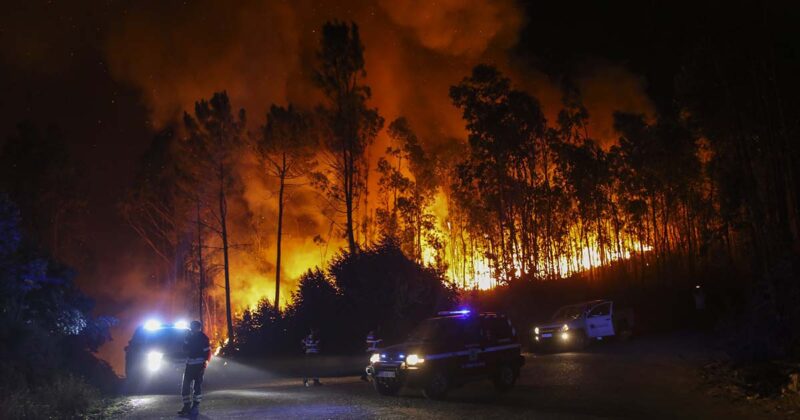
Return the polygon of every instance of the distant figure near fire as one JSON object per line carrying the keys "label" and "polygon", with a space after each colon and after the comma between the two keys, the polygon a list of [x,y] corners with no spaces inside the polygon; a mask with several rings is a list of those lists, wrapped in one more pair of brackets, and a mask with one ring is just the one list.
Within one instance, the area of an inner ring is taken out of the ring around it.
{"label": "distant figure near fire", "polygon": [[307,387],[309,386],[309,378],[313,379],[313,384],[316,386],[321,385],[318,375],[315,370],[317,368],[313,366],[314,359],[319,353],[319,341],[316,330],[311,329],[308,335],[301,342],[305,355],[305,373],[303,379],[303,385]]}

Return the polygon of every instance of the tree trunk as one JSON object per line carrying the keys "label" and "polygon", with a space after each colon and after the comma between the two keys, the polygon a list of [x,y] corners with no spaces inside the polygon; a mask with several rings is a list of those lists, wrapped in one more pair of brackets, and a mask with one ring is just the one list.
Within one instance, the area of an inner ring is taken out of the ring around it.
{"label": "tree trunk", "polygon": [[221,233],[223,245],[223,254],[225,286],[226,319],[227,325],[227,337],[230,342],[234,342],[233,323],[231,310],[229,260],[229,250],[226,215],[227,211],[224,182],[224,169],[222,164],[220,164],[220,179],[219,202],[221,229]]}
{"label": "tree trunk", "polygon": [[[282,229],[282,223],[284,207],[284,191],[286,174],[284,170],[280,177],[279,197],[278,208],[278,221],[276,247],[276,265],[275,288],[275,298],[274,303],[276,311],[280,312],[280,286],[281,264],[281,251]],[[285,154],[284,156],[284,169],[285,167]]]}
{"label": "tree trunk", "polygon": [[202,227],[200,217],[200,203],[198,199],[196,206],[196,214],[198,246],[197,247],[198,269],[199,276],[198,279],[198,306],[199,320],[202,324],[204,320],[204,301],[205,275],[203,261],[203,254]]}
{"label": "tree trunk", "polygon": [[353,177],[354,177],[351,159],[346,149],[343,153],[344,174],[343,175],[346,212],[346,232],[350,254],[355,254],[357,250],[353,227]]}

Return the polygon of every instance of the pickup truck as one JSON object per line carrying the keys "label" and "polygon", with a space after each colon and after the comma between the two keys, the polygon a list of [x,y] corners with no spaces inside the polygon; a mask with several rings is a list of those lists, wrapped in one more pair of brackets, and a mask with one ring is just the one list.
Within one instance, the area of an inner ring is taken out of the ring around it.
{"label": "pickup truck", "polygon": [[532,343],[534,348],[554,347],[559,348],[584,348],[591,340],[601,340],[608,337],[630,338],[634,322],[632,310],[616,307],[612,300],[595,300],[586,302],[565,306],[558,309],[549,321],[534,326],[532,333]]}

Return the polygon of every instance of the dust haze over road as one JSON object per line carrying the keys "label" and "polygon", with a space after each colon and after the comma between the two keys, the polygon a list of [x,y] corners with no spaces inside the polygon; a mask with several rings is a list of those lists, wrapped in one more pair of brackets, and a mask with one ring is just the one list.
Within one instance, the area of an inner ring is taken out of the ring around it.
{"label": "dust haze over road", "polygon": [[[748,407],[710,396],[699,380],[697,368],[709,355],[694,336],[679,335],[636,339],[630,342],[608,343],[594,346],[587,351],[540,355],[526,354],[526,362],[516,386],[506,394],[498,394],[488,381],[471,383],[450,393],[445,401],[428,401],[416,390],[404,390],[398,397],[382,397],[356,376],[323,377],[324,387],[302,388],[299,378],[285,376],[292,367],[282,362],[284,372],[277,374],[270,368],[263,370],[232,363],[225,366],[210,367],[206,377],[206,389],[199,419],[374,418],[454,418],[496,419],[525,418],[720,418],[730,419],[763,417]],[[126,418],[134,419],[173,418],[181,399],[175,395],[151,395],[131,397],[132,408]]]}

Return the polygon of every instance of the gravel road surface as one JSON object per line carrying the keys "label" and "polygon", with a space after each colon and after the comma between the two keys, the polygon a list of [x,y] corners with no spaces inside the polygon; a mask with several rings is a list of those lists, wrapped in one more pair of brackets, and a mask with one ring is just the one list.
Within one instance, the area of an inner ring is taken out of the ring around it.
{"label": "gravel road surface", "polygon": [[[415,390],[404,390],[398,397],[382,397],[355,375],[323,378],[323,386],[303,388],[298,378],[287,376],[291,370],[292,361],[278,361],[255,368],[237,363],[215,360],[206,375],[207,387],[198,419],[347,419],[370,418],[395,419],[501,419],[524,418],[530,419],[615,418],[649,419],[654,418],[719,418],[730,419],[763,417],[749,407],[709,396],[698,378],[697,367],[710,356],[700,336],[684,335],[639,338],[626,342],[597,343],[586,351],[539,355],[526,354],[526,362],[516,387],[508,393],[498,394],[488,381],[472,383],[451,392],[446,401],[429,401]],[[171,419],[180,406],[180,398],[176,393],[130,396],[129,419]],[[347,364],[346,359],[329,359],[329,363],[340,366]]]}

